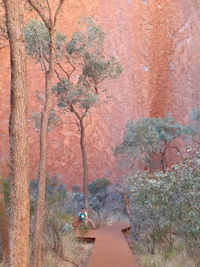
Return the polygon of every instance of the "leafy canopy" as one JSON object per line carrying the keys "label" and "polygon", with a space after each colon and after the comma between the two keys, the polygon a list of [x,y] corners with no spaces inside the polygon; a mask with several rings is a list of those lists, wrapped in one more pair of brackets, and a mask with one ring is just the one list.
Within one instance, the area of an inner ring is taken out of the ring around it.
{"label": "leafy canopy", "polygon": [[[71,110],[72,106],[76,106],[80,109],[84,111],[84,116],[97,100],[99,92],[99,84],[106,80],[117,78],[122,71],[122,68],[120,63],[116,61],[114,57],[106,58],[103,54],[103,49],[105,34],[102,30],[91,18],[87,17],[88,18],[82,18],[79,22],[79,30],[73,34],[69,41],[66,36],[59,32],[56,35],[56,62],[55,72],[59,81],[53,88],[53,91],[57,97],[58,101],[58,106],[62,108],[68,108]],[[43,69],[47,69],[48,63],[49,44],[50,40],[49,33],[44,23],[33,20],[29,20],[24,30],[25,42],[28,55],[34,58],[37,62],[41,64]]]}
{"label": "leafy canopy", "polygon": [[52,88],[58,99],[58,106],[63,108],[66,107],[73,111],[74,105],[83,111],[82,116],[85,116],[87,111],[97,102],[100,91],[99,90],[99,84],[106,80],[117,78],[122,71],[121,64],[116,61],[114,57],[106,58],[103,54],[103,47],[105,34],[97,24],[90,18],[85,18],[80,21],[81,29],[80,31],[73,34],[71,39],[64,48],[63,53],[64,57],[67,58],[77,76],[75,80],[69,75],[64,75],[57,84]]}
{"label": "leafy canopy", "polygon": [[142,118],[135,120],[131,120],[127,122],[126,129],[124,133],[123,140],[121,144],[116,147],[115,152],[116,154],[120,154],[127,153],[133,156],[137,154],[152,152],[156,152],[163,148],[175,139],[183,135],[187,135],[192,133],[192,129],[190,127],[179,124],[178,122],[169,115],[167,115],[164,119],[160,118]]}

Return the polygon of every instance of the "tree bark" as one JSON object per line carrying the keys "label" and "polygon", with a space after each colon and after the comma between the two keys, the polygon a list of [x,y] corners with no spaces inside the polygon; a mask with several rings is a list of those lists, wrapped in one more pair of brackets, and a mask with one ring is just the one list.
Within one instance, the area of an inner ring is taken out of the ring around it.
{"label": "tree bark", "polygon": [[139,240],[139,234],[136,228],[135,221],[134,223],[133,216],[131,214],[131,207],[129,199],[125,192],[121,191],[120,192],[124,203],[125,209],[125,211],[128,217],[130,223],[132,236],[133,236],[135,240]]}
{"label": "tree bark", "polygon": [[9,237],[8,222],[8,218],[7,218],[5,202],[4,197],[3,182],[4,181],[0,180],[0,232],[2,247],[2,262],[3,266],[7,266],[9,261]]}
{"label": "tree bark", "polygon": [[45,1],[48,7],[48,15],[46,15],[41,3],[37,0],[26,0],[31,6],[38,14],[45,24],[48,30],[50,39],[48,61],[49,67],[45,74],[45,81],[46,79],[45,88],[45,101],[43,110],[41,116],[40,141],[40,153],[39,174],[38,193],[36,213],[35,230],[33,241],[33,250],[31,260],[31,266],[36,267],[41,267],[42,245],[42,240],[44,220],[45,208],[45,192],[46,186],[47,152],[47,143],[48,125],[48,121],[51,104],[51,92],[53,83],[54,71],[55,60],[56,46],[56,32],[55,28],[57,20],[58,15],[65,0],[60,0],[53,18],[52,14],[52,10],[50,9],[49,2]]}
{"label": "tree bark", "polygon": [[45,209],[45,196],[46,182],[47,150],[47,145],[48,123],[48,119],[50,110],[51,100],[51,94],[54,72],[55,50],[55,30],[53,26],[49,31],[50,36],[49,57],[49,70],[45,74],[46,81],[45,88],[45,101],[44,108],[42,112],[41,120],[40,139],[40,155],[39,172],[38,195],[36,213],[35,229],[33,243],[32,267],[40,267],[41,265],[42,238],[43,232],[44,217]]}
{"label": "tree bark", "polygon": [[80,121],[80,142],[82,158],[83,170],[83,184],[84,202],[85,208],[89,217],[89,205],[88,182],[88,169],[87,156],[85,144],[85,131],[84,122],[84,118],[81,118]]}
{"label": "tree bark", "polygon": [[9,243],[10,250],[9,257],[9,266],[12,267],[28,267],[29,249],[29,190],[28,167],[28,154],[27,131],[27,96],[26,91],[27,87],[26,74],[26,54],[23,37],[23,4],[21,0],[4,0],[4,4],[6,13],[6,24],[8,32],[10,47],[11,79],[10,105],[11,107],[9,125],[10,149],[10,220]]}

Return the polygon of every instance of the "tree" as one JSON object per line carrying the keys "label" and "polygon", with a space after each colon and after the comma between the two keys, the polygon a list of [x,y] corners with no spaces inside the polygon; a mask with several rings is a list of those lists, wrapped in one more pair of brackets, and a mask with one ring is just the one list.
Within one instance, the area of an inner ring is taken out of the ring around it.
{"label": "tree", "polygon": [[42,1],[30,0],[26,0],[30,5],[37,13],[40,17],[47,28],[49,41],[47,49],[48,53],[46,58],[44,59],[47,64],[43,65],[45,72],[45,101],[41,117],[40,142],[40,150],[39,177],[38,193],[37,206],[35,227],[35,231],[33,243],[33,247],[32,266],[37,267],[41,266],[41,252],[42,236],[44,220],[44,214],[45,192],[46,171],[47,153],[47,139],[48,125],[48,121],[51,105],[51,91],[54,75],[55,53],[55,47],[56,33],[55,26],[56,28],[57,18],[59,13],[65,0],[59,0],[56,10],[54,14],[48,0],[44,2]]}
{"label": "tree", "polygon": [[[83,18],[80,22],[82,32],[75,32],[69,42],[66,41],[66,37],[62,34],[58,32],[56,34],[56,57],[54,70],[59,81],[53,89],[58,98],[58,106],[64,110],[70,111],[75,117],[80,130],[80,141],[83,165],[83,189],[85,197],[85,205],[89,211],[88,194],[88,173],[87,158],[85,144],[85,133],[84,120],[88,113],[90,108],[95,104],[99,96],[99,84],[105,80],[117,78],[121,71],[121,65],[112,58],[110,60],[106,60],[103,56],[103,48],[104,34],[98,25],[93,22],[91,18]],[[44,23],[30,20],[25,29],[25,37],[28,54],[32,56],[37,62],[41,63],[43,69],[45,69],[46,61],[48,57],[48,52],[49,38],[48,31]]]}
{"label": "tree", "polygon": [[[173,141],[180,137],[184,135],[189,135],[194,132],[191,127],[182,125],[176,122],[172,117],[168,115],[164,119],[160,118],[142,118],[135,120],[131,120],[127,122],[126,129],[124,133],[123,139],[122,143],[117,146],[115,150],[115,155],[125,154],[129,155],[130,158],[135,160],[137,158],[141,159],[142,158],[149,167],[160,168],[164,171],[167,166],[167,161],[166,154],[168,150],[175,150],[179,155],[183,159],[182,153],[178,146],[173,144]],[[158,162],[156,161],[158,157]]]}
{"label": "tree", "polygon": [[[66,71],[61,65],[58,57],[57,63],[61,68],[63,72],[61,74],[57,72],[59,82],[55,85],[53,89],[58,101],[58,106],[62,109],[70,111],[75,116],[80,132],[80,143],[82,159],[83,173],[83,182],[84,204],[87,211],[89,214],[88,185],[88,167],[86,146],[85,142],[86,132],[84,121],[89,112],[98,100],[100,100],[100,94],[102,91],[100,85],[103,81],[117,78],[122,70],[121,65],[112,57],[107,60],[103,55],[104,34],[99,26],[90,18],[83,18],[81,26],[83,27],[80,32],[75,32],[70,41],[60,48],[60,54],[62,59],[63,57],[67,63],[68,61],[69,71]],[[75,74],[77,78],[75,79]]]}
{"label": "tree", "polygon": [[26,54],[24,45],[23,30],[23,16],[24,10],[23,5],[23,1],[4,0],[4,4],[6,15],[6,23],[9,40],[10,48],[11,78],[10,107],[11,106],[9,125],[10,149],[10,232],[9,243],[10,249],[9,266],[18,266],[27,267],[28,265],[29,249],[29,202],[28,179],[28,155],[27,132],[27,103],[26,90],[27,86],[26,77]]}

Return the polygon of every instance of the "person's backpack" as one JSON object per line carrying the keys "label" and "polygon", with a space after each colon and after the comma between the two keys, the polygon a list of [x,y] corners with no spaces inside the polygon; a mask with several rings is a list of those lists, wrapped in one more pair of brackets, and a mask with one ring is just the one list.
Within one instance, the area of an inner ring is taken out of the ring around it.
{"label": "person's backpack", "polygon": [[80,221],[84,221],[86,218],[86,217],[85,213],[81,212],[79,215],[79,217]]}

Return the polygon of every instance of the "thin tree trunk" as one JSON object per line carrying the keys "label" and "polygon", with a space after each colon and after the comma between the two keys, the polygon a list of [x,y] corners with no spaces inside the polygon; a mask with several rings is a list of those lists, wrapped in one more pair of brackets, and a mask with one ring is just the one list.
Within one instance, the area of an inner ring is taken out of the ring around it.
{"label": "thin tree trunk", "polygon": [[125,209],[125,211],[128,217],[130,224],[131,228],[131,232],[133,236],[136,240],[139,240],[139,234],[136,228],[136,226],[134,222],[133,217],[131,214],[131,207],[129,199],[125,192],[121,192],[123,191],[120,192],[124,203]]}
{"label": "thin tree trunk", "polygon": [[83,170],[83,184],[84,202],[85,208],[89,217],[89,208],[88,185],[88,168],[87,157],[85,143],[85,131],[84,122],[84,118],[81,118],[80,121],[80,142],[82,158]]}
{"label": "thin tree trunk", "polygon": [[45,87],[45,102],[44,107],[41,118],[40,141],[40,154],[39,173],[39,177],[37,205],[36,212],[35,231],[33,239],[33,251],[31,259],[31,266],[36,267],[41,267],[42,241],[43,229],[45,209],[45,193],[46,183],[47,149],[48,120],[51,103],[51,91],[53,83],[56,46],[55,44],[56,40],[56,33],[55,28],[57,20],[58,15],[60,11],[65,0],[60,0],[56,10],[53,17],[48,1],[45,1],[48,7],[48,15],[45,14],[44,6],[37,0],[26,0],[31,6],[38,14],[45,24],[47,28],[49,33],[50,41],[48,55],[48,60],[49,66],[48,70],[45,75],[46,82]]}
{"label": "thin tree trunk", "polygon": [[28,168],[28,154],[27,131],[27,97],[26,90],[27,86],[26,77],[26,54],[23,37],[23,4],[21,0],[4,0],[4,4],[6,13],[6,24],[8,32],[10,47],[11,77],[11,84],[10,105],[11,107],[9,125],[10,149],[10,215],[9,248],[10,246],[9,263],[10,267],[28,267],[29,247],[29,191]]}
{"label": "thin tree trunk", "polygon": [[2,247],[2,260],[3,266],[7,266],[9,261],[9,235],[8,224],[8,220],[6,212],[6,209],[4,197],[3,182],[4,181],[0,180],[0,232]]}
{"label": "thin tree trunk", "polygon": [[33,242],[33,246],[32,265],[34,267],[40,267],[41,265],[42,240],[44,220],[45,206],[45,190],[46,186],[47,152],[47,145],[48,123],[48,119],[50,110],[51,102],[51,94],[53,79],[54,72],[55,50],[55,31],[53,26],[49,31],[50,36],[49,57],[49,70],[45,73],[46,78],[45,91],[45,102],[44,107],[41,118],[40,141],[40,153],[39,174],[38,193],[36,213],[35,230]]}

